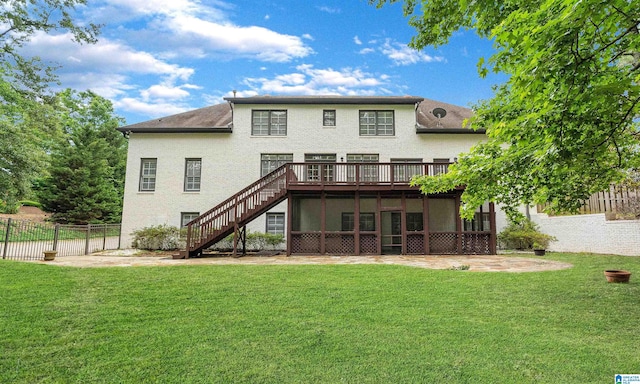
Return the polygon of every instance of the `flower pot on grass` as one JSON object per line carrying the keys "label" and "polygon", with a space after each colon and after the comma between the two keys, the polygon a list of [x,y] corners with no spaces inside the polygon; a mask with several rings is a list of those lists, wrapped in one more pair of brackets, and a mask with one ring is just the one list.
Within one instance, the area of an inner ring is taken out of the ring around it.
{"label": "flower pot on grass", "polygon": [[52,261],[54,260],[57,253],[57,251],[53,250],[49,250],[51,251],[44,251],[44,260],[47,261]]}
{"label": "flower pot on grass", "polygon": [[630,279],[631,274],[629,271],[621,270],[605,270],[604,273],[606,277],[608,282],[617,283],[628,283]]}

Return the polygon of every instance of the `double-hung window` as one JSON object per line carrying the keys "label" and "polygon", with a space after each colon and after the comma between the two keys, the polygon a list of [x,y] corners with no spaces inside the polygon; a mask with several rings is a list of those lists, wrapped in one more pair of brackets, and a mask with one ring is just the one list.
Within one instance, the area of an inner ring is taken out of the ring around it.
{"label": "double-hung window", "polygon": [[284,213],[267,213],[266,218],[266,233],[270,234],[281,235],[285,235],[285,217]]}
{"label": "double-hung window", "polygon": [[371,110],[369,111],[360,111],[359,128],[360,136],[395,136],[394,121],[394,111],[381,111]]}
{"label": "double-hung window", "polygon": [[156,181],[157,159],[153,158],[142,158],[141,161],[141,165],[139,185],[139,191],[144,192],[150,192],[155,191]]}
{"label": "double-hung window", "polygon": [[199,212],[182,212],[181,215],[181,227],[186,227],[189,222],[195,219],[199,216]]}
{"label": "double-hung window", "polygon": [[326,127],[335,127],[336,125],[336,110],[323,110],[323,126]]}
{"label": "double-hung window", "polygon": [[257,136],[286,136],[287,132],[287,110],[252,110],[252,135]]}
{"label": "double-hung window", "polygon": [[283,165],[283,164],[293,162],[293,154],[261,154],[261,177],[262,177],[273,171]]}
{"label": "double-hung window", "polygon": [[186,159],[185,169],[184,190],[186,192],[195,192],[200,191],[201,181],[201,159]]}

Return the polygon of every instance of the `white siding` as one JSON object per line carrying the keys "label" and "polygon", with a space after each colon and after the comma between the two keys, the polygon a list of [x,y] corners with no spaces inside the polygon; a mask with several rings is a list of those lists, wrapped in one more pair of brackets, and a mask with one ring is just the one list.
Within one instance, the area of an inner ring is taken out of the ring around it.
{"label": "white siding", "polygon": [[[261,154],[278,153],[293,153],[293,162],[303,162],[305,153],[336,153],[338,161],[350,154],[379,154],[379,162],[389,162],[391,158],[420,158],[427,163],[436,158],[447,158],[452,159],[485,137],[478,134],[416,134],[414,105],[235,105],[234,109],[233,133],[203,133],[193,134],[163,133],[134,133],[130,134],[123,214],[123,246],[128,246],[131,241],[130,234],[133,230],[152,225],[166,224],[180,226],[180,212],[205,212],[259,178]],[[287,109],[287,136],[251,136],[251,109]],[[359,110],[395,110],[395,137],[359,137]],[[202,158],[201,190],[197,192],[183,192],[185,158]],[[155,192],[139,192],[140,158],[158,158]],[[336,127],[323,127],[323,109],[336,109]],[[265,222],[263,217],[254,221],[248,228],[252,231],[265,231]],[[286,212],[286,202],[271,210],[275,212]]]}

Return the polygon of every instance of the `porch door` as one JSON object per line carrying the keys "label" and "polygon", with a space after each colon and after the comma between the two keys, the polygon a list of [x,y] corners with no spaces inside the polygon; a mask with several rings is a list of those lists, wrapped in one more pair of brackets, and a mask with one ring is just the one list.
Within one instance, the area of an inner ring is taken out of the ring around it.
{"label": "porch door", "polygon": [[381,211],[381,230],[382,254],[402,254],[402,211]]}

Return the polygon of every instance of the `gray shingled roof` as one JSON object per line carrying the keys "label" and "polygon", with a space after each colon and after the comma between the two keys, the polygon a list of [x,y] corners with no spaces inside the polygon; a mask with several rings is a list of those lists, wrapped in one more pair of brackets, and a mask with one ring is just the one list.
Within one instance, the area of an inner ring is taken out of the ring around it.
{"label": "gray shingled roof", "polygon": [[[224,98],[230,102],[241,104],[383,104],[411,104],[420,103],[416,112],[417,129],[418,133],[463,133],[472,131],[462,128],[463,120],[474,115],[471,109],[437,101],[413,96],[303,96],[299,97],[289,96],[257,96],[242,98]],[[118,128],[120,132],[146,132],[150,133],[159,132],[232,132],[232,109],[228,102],[219,104],[178,114],[134,124]],[[443,108],[448,113],[439,120],[433,113],[434,108]]]}
{"label": "gray shingled roof", "polygon": [[232,115],[232,111],[229,103],[223,103],[161,118],[130,125],[118,128],[120,132],[227,132],[231,132]]}
{"label": "gray shingled roof", "polygon": [[[462,124],[464,120],[469,118],[473,115],[473,111],[471,109],[450,104],[428,99],[424,99],[420,104],[417,111],[417,123],[420,128],[463,128]],[[443,108],[446,112],[446,116],[439,119],[432,111],[436,108]]]}

